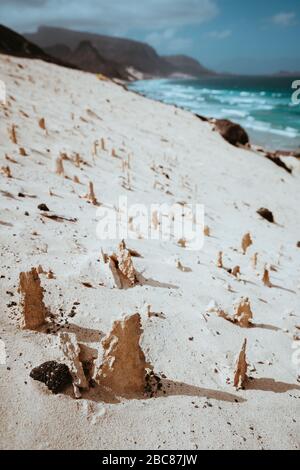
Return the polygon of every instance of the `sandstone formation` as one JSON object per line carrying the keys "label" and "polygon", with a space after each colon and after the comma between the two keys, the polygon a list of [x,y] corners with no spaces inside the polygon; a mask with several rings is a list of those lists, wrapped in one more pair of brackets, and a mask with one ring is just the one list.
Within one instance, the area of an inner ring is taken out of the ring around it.
{"label": "sandstone formation", "polygon": [[75,334],[67,333],[63,332],[59,334],[59,343],[60,349],[64,356],[64,363],[66,363],[72,376],[72,380],[74,388],[75,396],[78,396],[77,388],[82,389],[88,389],[88,383],[83,370],[82,364],[79,357],[80,355],[80,348],[77,341]]}
{"label": "sandstone formation", "polygon": [[56,169],[55,171],[57,175],[64,175],[64,171],[63,160],[61,156],[56,159]]}
{"label": "sandstone formation", "polygon": [[108,388],[118,396],[142,396],[145,390],[145,379],[147,371],[150,367],[146,360],[140,345],[142,331],[140,314],[136,313],[125,317],[121,320],[117,320],[113,324],[111,332],[102,340],[102,344],[104,351],[102,364],[96,372],[95,377],[96,382],[100,385]]}
{"label": "sandstone formation", "polygon": [[39,121],[39,127],[44,130],[46,130],[46,128],[45,119],[43,118],[42,117]]}
{"label": "sandstone formation", "polygon": [[20,302],[22,313],[21,328],[31,329],[33,330],[38,328],[44,324],[45,322],[47,311],[43,301],[43,289],[41,286],[39,275],[36,268],[32,268],[30,272],[21,272],[19,276],[19,292],[21,297]]}
{"label": "sandstone formation", "polygon": [[243,343],[242,348],[238,356],[235,369],[234,376],[234,385],[237,389],[242,388],[244,387],[247,379],[247,369],[248,365],[246,361],[246,355],[247,339],[245,339]]}
{"label": "sandstone formation", "polygon": [[8,165],[6,166],[2,166],[1,169],[1,173],[5,175],[8,178],[12,178],[12,174],[9,166]]}
{"label": "sandstone formation", "polygon": [[271,288],[272,287],[272,283],[270,281],[269,272],[267,268],[265,267],[262,279],[263,284],[267,287]]}
{"label": "sandstone formation", "polygon": [[255,253],[254,254],[252,258],[252,265],[254,269],[256,269],[258,260],[258,254],[257,252]]}
{"label": "sandstone formation", "polygon": [[220,251],[218,254],[217,265],[218,268],[223,268],[223,252]]}
{"label": "sandstone formation", "polygon": [[251,306],[248,298],[242,298],[240,302],[236,305],[235,312],[233,318],[234,322],[238,323],[242,328],[247,328],[251,325],[251,321],[253,317],[252,311],[251,310]]}
{"label": "sandstone formation", "polygon": [[118,268],[122,274],[128,281],[130,285],[130,286],[134,286],[136,284],[137,280],[135,268],[134,268],[130,252],[126,247],[124,241],[120,243],[119,247],[119,251],[117,257],[118,264]]}
{"label": "sandstone formation", "polygon": [[204,228],[204,235],[208,237],[210,236],[210,230],[209,226],[206,225]]}
{"label": "sandstone formation", "polygon": [[134,256],[140,255],[136,252],[132,250],[127,249],[124,239],[119,245],[117,254],[113,253],[109,256],[101,250],[101,257],[103,262],[107,264],[113,277],[113,283],[117,288],[121,289],[125,287],[132,287],[138,283],[137,274],[133,264],[131,250]]}
{"label": "sandstone formation", "polygon": [[250,233],[246,233],[248,234],[245,234],[242,240],[242,248],[243,254],[246,254],[248,248],[253,244]]}
{"label": "sandstone formation", "polygon": [[95,195],[93,184],[94,183],[90,182],[89,181],[88,192],[84,197],[86,199],[92,203],[92,204],[98,206],[96,205],[100,205],[99,204]]}

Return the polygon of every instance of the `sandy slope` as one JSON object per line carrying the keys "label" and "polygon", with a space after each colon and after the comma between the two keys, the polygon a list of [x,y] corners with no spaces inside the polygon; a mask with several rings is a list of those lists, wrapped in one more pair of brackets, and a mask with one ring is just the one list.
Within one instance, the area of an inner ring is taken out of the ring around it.
{"label": "sandy slope", "polygon": [[[288,161],[295,168],[292,176],[255,152],[233,148],[192,114],[139,97],[110,82],[99,81],[95,76],[43,63],[0,56],[0,79],[6,81],[9,104],[0,107],[1,166],[10,165],[12,179],[0,174],[0,229],[1,244],[0,297],[1,339],[5,341],[8,364],[0,366],[1,448],[105,448],[253,449],[282,448],[300,449],[300,399],[299,367],[292,363],[293,338],[300,323],[300,249],[296,246],[300,236],[300,164],[296,159]],[[58,355],[55,335],[20,330],[18,326],[19,311],[17,290],[19,273],[39,264],[55,273],[56,279],[41,278],[46,291],[45,300],[51,311],[63,324],[67,318],[89,358],[100,349],[100,338],[110,329],[111,321],[120,317],[123,312],[133,313],[149,302],[154,312],[163,312],[164,317],[143,317],[143,349],[157,371],[166,375],[171,384],[164,396],[142,400],[123,400],[112,404],[101,391],[93,390],[77,401],[68,394],[52,395],[45,386],[28,378],[31,368]],[[117,204],[119,195],[127,195],[130,202],[159,202],[196,201],[205,204],[206,223],[212,230],[202,251],[194,252],[178,247],[175,239],[167,243],[141,240],[127,242],[144,256],[134,260],[137,270],[151,281],[127,290],[110,289],[99,259],[101,246],[111,252],[116,246],[116,241],[102,243],[96,236],[96,208],[79,197],[86,192],[88,181],[93,181],[97,198],[104,204]],[[232,314],[234,301],[245,295],[250,298],[256,326],[250,329],[242,329],[218,317],[215,313],[205,314],[206,307],[213,299]],[[235,358],[244,338],[248,338],[248,360],[252,377],[246,390],[237,392],[232,385]],[[82,185],[55,174],[54,163],[60,151],[72,156],[76,151],[87,163],[78,168],[70,161],[64,161],[66,176],[77,175]],[[79,219],[76,223],[51,221],[42,217],[36,206],[43,202],[54,212]],[[225,266],[241,265],[241,282],[216,267],[217,252],[224,251]],[[131,192],[123,188],[122,160],[131,153]],[[265,263],[277,265],[277,271],[271,271],[271,281],[279,287],[269,289],[261,283],[261,274]],[[112,157],[110,151],[101,151],[93,160],[92,151],[94,141],[103,137],[109,150],[115,147],[118,158]],[[273,225],[261,219],[255,211],[262,206],[271,208],[278,224]],[[245,257],[240,250],[241,238],[249,230],[255,242]],[[14,123],[17,127],[17,145],[11,142],[8,131]],[[176,266],[177,257],[191,271],[182,273]],[[251,255],[259,253],[257,271],[251,267]],[[80,302],[73,318],[67,317],[75,301]],[[47,133],[37,125],[40,118],[46,118]],[[26,150],[27,156],[19,155],[19,146]],[[94,288],[84,287],[81,282],[90,282]],[[154,172],[153,163],[164,167]],[[19,192],[37,197],[18,197]],[[6,154],[16,163],[5,159]]]}

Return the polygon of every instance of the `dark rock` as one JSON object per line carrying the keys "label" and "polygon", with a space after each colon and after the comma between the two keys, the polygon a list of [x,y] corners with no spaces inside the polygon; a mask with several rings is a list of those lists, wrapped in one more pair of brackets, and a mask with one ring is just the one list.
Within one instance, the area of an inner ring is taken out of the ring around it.
{"label": "dark rock", "polygon": [[297,244],[297,247],[300,248],[300,240]]}
{"label": "dark rock", "polygon": [[273,213],[269,210],[265,208],[260,208],[257,212],[260,216],[268,221],[268,222],[273,223],[275,222],[274,219]]}
{"label": "dark rock", "polygon": [[42,382],[55,394],[61,391],[68,385],[72,383],[72,378],[68,368],[66,364],[61,364],[55,361],[48,361],[35,368],[30,372],[30,377],[38,381]]}
{"label": "dark rock", "polygon": [[292,174],[292,169],[289,168],[281,158],[270,153],[268,153],[267,155],[266,153],[266,158],[267,158],[278,166],[282,168],[290,174]]}
{"label": "dark rock", "polygon": [[65,52],[64,53],[65,46],[62,46],[62,51],[60,50],[60,46],[55,46],[46,50],[55,56],[61,55],[61,58],[67,57],[68,61],[77,66],[83,70],[94,73],[100,73],[106,76],[126,80],[130,80],[130,75],[124,66],[110,60],[105,59],[98,51],[91,42],[86,40],[80,42],[75,50],[69,52],[69,54],[64,56]]}
{"label": "dark rock", "polygon": [[249,143],[249,139],[248,135],[244,129],[239,125],[229,120],[221,119],[223,120],[216,120],[215,126],[218,131],[225,140],[235,146],[240,145],[245,145]]}
{"label": "dark rock", "polygon": [[93,288],[92,284],[88,282],[82,282],[82,285],[85,287],[89,288]]}
{"label": "dark rock", "polygon": [[49,212],[49,209],[46,204],[43,203],[38,205],[38,209],[42,211]]}
{"label": "dark rock", "polygon": [[196,113],[195,116],[199,119],[204,122],[209,122],[210,120],[210,119],[202,115]]}
{"label": "dark rock", "polygon": [[[215,73],[205,68],[195,59],[182,55],[163,57],[158,55],[156,51],[150,46],[144,43],[133,40],[67,29],[46,26],[42,26],[35,32],[26,34],[27,39],[34,42],[42,48],[49,54],[62,60],[67,60],[78,65],[83,69],[97,66],[97,71],[106,75],[111,72],[124,75],[124,73],[130,76],[127,70],[130,66],[144,74],[149,78],[155,76],[167,77],[175,73],[183,73],[195,76],[200,76],[215,75]],[[108,70],[102,69],[98,66],[108,68]],[[79,45],[83,43],[84,49]],[[92,49],[96,49],[97,55]]]}
{"label": "dark rock", "polygon": [[21,57],[33,59],[39,59],[51,63],[71,68],[78,68],[74,65],[72,65],[63,60],[56,59],[45,52],[39,47],[25,38],[21,35],[3,25],[0,25],[0,53],[18,57]]}
{"label": "dark rock", "polygon": [[[90,45],[97,51],[103,65],[117,65],[117,70],[125,72],[128,67],[132,67],[135,69],[148,75],[163,76],[169,76],[177,70],[170,62],[159,56],[155,50],[147,44],[132,40],[66,29],[46,26],[42,26],[36,32],[26,34],[26,38],[43,48],[53,56],[58,56],[61,58],[66,58],[65,53],[66,49],[60,50],[62,45],[67,47],[73,52],[67,56],[67,60],[73,61],[75,57],[77,64],[82,62],[81,69],[86,65],[90,67],[94,59],[100,64],[96,55],[92,51]],[[88,58],[85,57],[82,48],[82,43],[86,47],[88,42]],[[76,50],[78,47],[80,54]]]}
{"label": "dark rock", "polygon": [[149,397],[153,397],[156,392],[161,390],[163,386],[161,379],[161,377],[156,374],[152,371],[148,371],[145,376],[145,388],[144,390],[146,394],[148,394]]}

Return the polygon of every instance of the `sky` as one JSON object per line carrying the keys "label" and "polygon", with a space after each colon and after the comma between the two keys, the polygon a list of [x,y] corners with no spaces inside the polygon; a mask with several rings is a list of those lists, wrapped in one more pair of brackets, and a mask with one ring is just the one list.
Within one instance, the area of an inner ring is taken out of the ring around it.
{"label": "sky", "polygon": [[33,32],[41,25],[56,26],[79,30],[130,38],[146,42],[153,46],[159,54],[187,54],[197,59],[206,66],[218,71],[238,73],[273,73],[281,70],[300,71],[300,0],[122,0],[0,0],[0,23],[12,28],[19,32]]}

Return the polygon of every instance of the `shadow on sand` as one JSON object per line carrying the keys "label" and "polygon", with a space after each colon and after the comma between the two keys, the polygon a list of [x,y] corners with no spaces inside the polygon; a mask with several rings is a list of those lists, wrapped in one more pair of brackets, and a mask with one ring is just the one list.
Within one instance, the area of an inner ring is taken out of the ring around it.
{"label": "shadow on sand", "polygon": [[267,329],[265,330],[276,331],[282,331],[281,328],[275,326],[270,324],[265,324],[253,323],[252,327],[254,328]]}
{"label": "shadow on sand", "polygon": [[296,390],[300,390],[300,385],[286,383],[284,382],[279,382],[273,379],[269,378],[254,378],[256,379],[249,380],[247,383],[246,389],[248,390],[252,390],[265,391],[277,393],[285,393],[289,391]]}
{"label": "shadow on sand", "polygon": [[149,278],[148,279],[143,276],[141,273],[137,274],[138,281],[140,285],[144,285],[154,287],[169,289],[178,289],[180,288],[176,285],[165,283]]}
{"label": "shadow on sand", "polygon": [[[237,403],[242,403],[247,401],[247,400],[237,395],[226,392],[194,386],[185,383],[172,381],[167,379],[162,379],[162,387],[161,391],[157,392],[154,397],[133,395],[122,397],[128,399],[149,400],[153,399],[166,398],[172,396],[181,396],[200,397],[224,402]],[[93,401],[114,404],[122,402],[122,398],[116,396],[110,391],[99,386],[94,387],[96,388],[92,388],[87,392],[83,393],[83,398]]]}

